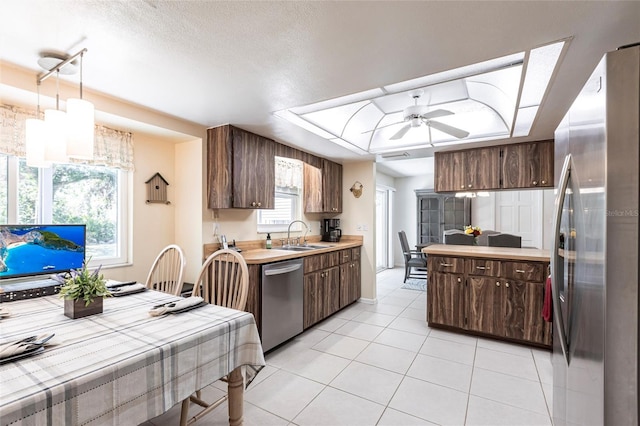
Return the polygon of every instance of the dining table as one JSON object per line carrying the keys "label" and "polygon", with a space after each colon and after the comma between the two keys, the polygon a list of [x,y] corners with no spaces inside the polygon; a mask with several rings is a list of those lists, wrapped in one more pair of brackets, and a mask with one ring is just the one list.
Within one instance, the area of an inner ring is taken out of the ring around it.
{"label": "dining table", "polygon": [[229,420],[232,425],[242,424],[243,398],[244,389],[265,363],[259,335],[253,315],[249,313],[214,305],[204,304],[188,311],[152,316],[148,313],[154,307],[179,299],[179,297],[151,290],[120,297],[104,298],[102,313],[78,319],[70,319],[63,314],[63,300],[56,295],[4,303],[3,308],[11,313],[0,320],[0,343],[31,336],[56,333],[43,350],[30,356],[0,364],[0,425],[137,425],[162,414],[197,391],[227,375],[229,394]]}

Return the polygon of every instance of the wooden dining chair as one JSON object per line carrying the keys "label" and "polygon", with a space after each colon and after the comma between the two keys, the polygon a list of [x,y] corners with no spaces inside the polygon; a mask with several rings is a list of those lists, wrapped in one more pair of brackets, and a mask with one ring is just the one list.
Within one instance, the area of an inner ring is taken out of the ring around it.
{"label": "wooden dining chair", "polygon": [[[245,310],[248,294],[248,268],[245,260],[238,252],[228,249],[222,249],[213,253],[206,259],[194,284],[192,296],[202,296],[205,302],[238,310]],[[180,426],[191,425],[227,400],[229,396],[226,394],[215,402],[209,403],[201,399],[201,391],[197,390],[195,394],[183,400],[180,422]],[[204,408],[194,416],[189,418],[189,407],[191,401]],[[220,380],[227,381],[226,375]]]}
{"label": "wooden dining chair", "polygon": [[183,285],[183,274],[186,262],[185,261],[183,252],[181,248],[175,244],[171,244],[163,249],[157,256],[150,269],[145,285],[147,288],[175,295],[180,295]]}

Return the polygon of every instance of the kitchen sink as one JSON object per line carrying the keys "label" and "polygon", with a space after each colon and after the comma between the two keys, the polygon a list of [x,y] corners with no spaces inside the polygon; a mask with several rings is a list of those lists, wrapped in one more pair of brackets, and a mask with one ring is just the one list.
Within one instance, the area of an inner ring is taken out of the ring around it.
{"label": "kitchen sink", "polygon": [[310,245],[306,246],[283,246],[279,248],[283,250],[296,251],[307,251],[321,249],[333,247],[333,245]]}

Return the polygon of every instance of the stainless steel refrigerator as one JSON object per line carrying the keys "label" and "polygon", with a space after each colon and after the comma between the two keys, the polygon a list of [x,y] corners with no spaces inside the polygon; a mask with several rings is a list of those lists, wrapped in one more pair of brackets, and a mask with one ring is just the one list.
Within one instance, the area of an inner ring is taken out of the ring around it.
{"label": "stainless steel refrigerator", "polygon": [[640,135],[640,45],[619,49],[604,56],[557,129],[555,135],[556,214],[554,220],[554,238],[551,257],[554,319],[553,380],[553,417],[555,426],[568,425],[638,425],[638,308],[639,304],[638,277]]}

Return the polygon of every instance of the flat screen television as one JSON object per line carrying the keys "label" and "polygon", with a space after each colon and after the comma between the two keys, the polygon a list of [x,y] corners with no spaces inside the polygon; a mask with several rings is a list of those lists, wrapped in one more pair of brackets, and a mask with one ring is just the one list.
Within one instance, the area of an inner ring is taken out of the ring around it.
{"label": "flat screen television", "polygon": [[85,258],[86,242],[86,224],[66,224],[64,225],[0,225],[0,280],[12,278],[60,273],[82,267]]}

